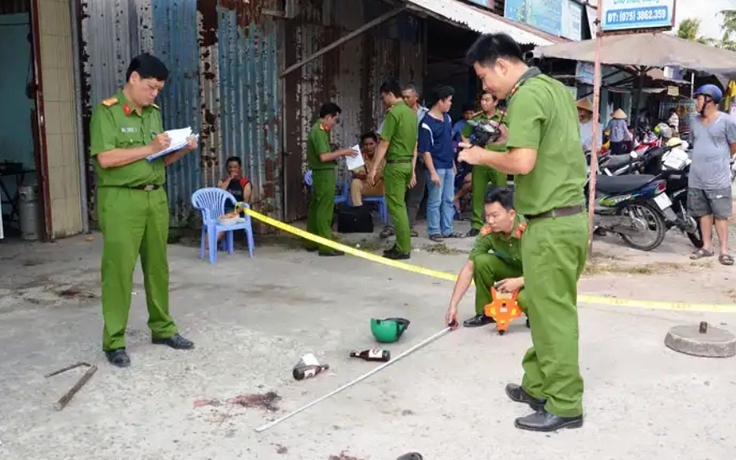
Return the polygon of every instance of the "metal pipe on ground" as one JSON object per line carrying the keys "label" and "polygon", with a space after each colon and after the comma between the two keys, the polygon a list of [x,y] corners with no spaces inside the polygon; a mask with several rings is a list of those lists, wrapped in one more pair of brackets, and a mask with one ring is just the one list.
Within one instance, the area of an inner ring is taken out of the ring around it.
{"label": "metal pipe on ground", "polygon": [[441,337],[452,330],[452,327],[448,326],[419,343],[406,350],[389,361],[379,366],[325,395],[281,417],[255,429],[257,433],[263,432],[292,417],[327,399],[351,387],[373,375],[385,368],[393,364],[426,345]]}

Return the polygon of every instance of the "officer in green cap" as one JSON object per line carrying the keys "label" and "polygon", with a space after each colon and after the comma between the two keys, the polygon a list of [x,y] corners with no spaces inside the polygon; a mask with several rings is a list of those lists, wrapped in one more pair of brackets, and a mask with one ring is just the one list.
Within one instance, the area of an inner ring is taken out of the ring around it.
{"label": "officer in green cap", "polygon": [[98,191],[97,198],[98,219],[103,238],[103,250],[101,272],[103,320],[103,349],[109,361],[115,366],[125,367],[131,364],[126,351],[125,335],[131,299],[134,269],[140,254],[153,343],[167,345],[176,349],[192,349],[194,344],[180,335],[169,311],[169,272],[167,256],[167,246],[169,226],[169,208],[165,189],[166,167],[197,147],[197,140],[192,136],[184,149],[150,162],[145,158],[169,147],[170,140],[163,127],[160,109],[154,102],[170,73],[163,62],[148,53],[133,58],[126,72],[126,84],[117,94],[104,100],[94,110],[90,121],[91,155],[96,173]]}
{"label": "officer in green cap", "polygon": [[372,168],[368,176],[369,183],[374,184],[378,166],[386,159],[383,173],[385,190],[385,195],[388,211],[395,226],[396,242],[394,246],[384,252],[384,257],[395,260],[409,259],[411,251],[411,229],[405,199],[407,189],[416,186],[415,168],[417,156],[418,123],[416,114],[402,99],[401,88],[397,81],[387,81],[382,84],[379,90],[385,105],[389,107],[380,135],[381,139],[376,151]]}
{"label": "officer in green cap", "polygon": [[447,324],[457,324],[457,307],[473,280],[475,284],[475,315],[463,322],[464,327],[479,327],[495,322],[492,318],[484,315],[484,307],[492,301],[490,290],[495,284],[499,292],[510,293],[520,290],[517,302],[523,310],[524,281],[521,256],[521,239],[526,227],[525,219],[516,213],[513,206],[513,192],[507,188],[489,187],[484,200],[484,213],[486,224],[482,227],[467,261],[458,275],[446,316]]}
{"label": "officer in green cap", "polygon": [[[471,229],[466,235],[470,237],[476,237],[484,224],[484,196],[490,182],[494,187],[505,187],[507,182],[507,175],[485,165],[473,165],[471,175],[472,199],[473,211],[471,223]],[[489,121],[496,123],[503,123],[504,113],[497,109],[498,100],[492,93],[484,92],[480,101],[482,112],[474,116],[471,120],[476,122]],[[467,122],[461,133],[463,141],[467,142],[473,132],[473,126]],[[486,148],[492,151],[502,152],[506,151],[506,146],[502,143],[491,143]]]}
{"label": "officer in green cap", "polygon": [[583,380],[580,373],[578,357],[579,336],[577,304],[577,282],[587,261],[588,227],[584,207],[584,188],[587,172],[578,125],[577,113],[574,100],[563,84],[526,65],[519,45],[507,34],[489,34],[479,37],[467,53],[485,90],[508,102],[507,117],[508,129],[502,128],[508,153],[495,152],[465,144],[458,158],[473,165],[483,164],[515,176],[514,208],[527,219],[527,227],[522,238],[522,261],[524,269],[525,296],[524,301],[531,327],[532,345],[523,360],[524,376],[520,385],[511,384],[506,387],[506,393],[512,400],[530,405],[536,410],[533,414],[516,419],[515,426],[520,429],[549,432],[564,428],[577,428],[583,425]]}
{"label": "officer in green cap", "polygon": [[[337,104],[329,102],[322,105],[319,114],[319,118],[310,131],[307,140],[307,166],[312,172],[312,192],[308,212],[307,231],[321,237],[332,240],[334,236],[332,232],[336,183],[337,179],[336,168],[336,160],[341,157],[350,156],[355,156],[360,153],[348,148],[332,152],[330,144],[330,130],[339,123],[339,116],[342,110]],[[306,247],[309,252],[319,250],[319,256],[343,256],[343,252],[309,242]]]}

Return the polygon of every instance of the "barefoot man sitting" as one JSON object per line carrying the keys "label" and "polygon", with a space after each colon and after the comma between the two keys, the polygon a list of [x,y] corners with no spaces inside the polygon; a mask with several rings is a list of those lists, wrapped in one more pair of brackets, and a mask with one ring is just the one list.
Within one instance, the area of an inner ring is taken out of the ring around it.
{"label": "barefoot man sitting", "polygon": [[513,192],[506,188],[495,188],[491,186],[484,197],[484,209],[486,224],[482,227],[467,261],[459,273],[446,315],[446,324],[457,323],[457,307],[473,280],[476,286],[475,301],[475,315],[463,322],[464,327],[479,327],[496,322],[490,317],[484,315],[484,306],[492,301],[490,290],[494,285],[499,292],[512,293],[519,289],[518,305],[525,311],[523,304],[523,292],[524,282],[521,255],[521,238],[526,226],[524,218],[515,212],[513,205]]}

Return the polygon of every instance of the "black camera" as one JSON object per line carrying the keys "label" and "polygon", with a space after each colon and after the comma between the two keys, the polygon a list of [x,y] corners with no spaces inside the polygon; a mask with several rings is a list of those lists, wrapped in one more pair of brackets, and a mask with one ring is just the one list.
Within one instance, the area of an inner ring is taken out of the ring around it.
{"label": "black camera", "polygon": [[470,144],[484,148],[490,143],[496,142],[500,137],[502,133],[498,127],[488,120],[474,121],[471,120],[467,122],[474,128],[468,140]]}

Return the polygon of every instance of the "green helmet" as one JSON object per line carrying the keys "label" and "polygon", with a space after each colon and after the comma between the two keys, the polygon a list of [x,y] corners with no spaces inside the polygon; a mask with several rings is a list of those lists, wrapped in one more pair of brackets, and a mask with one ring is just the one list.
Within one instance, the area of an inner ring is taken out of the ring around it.
{"label": "green helmet", "polygon": [[378,342],[385,343],[392,343],[398,341],[401,336],[408,327],[411,321],[401,318],[388,318],[380,320],[373,318],[371,321],[371,331]]}

